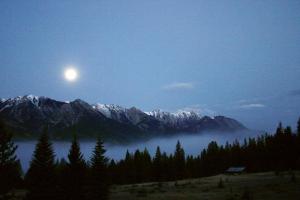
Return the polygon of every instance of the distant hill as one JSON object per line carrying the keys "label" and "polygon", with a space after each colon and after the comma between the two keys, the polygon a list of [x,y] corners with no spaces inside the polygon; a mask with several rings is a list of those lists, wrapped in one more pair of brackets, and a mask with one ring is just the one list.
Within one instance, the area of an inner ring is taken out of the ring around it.
{"label": "distant hill", "polygon": [[234,131],[246,129],[241,123],[233,119],[222,116],[209,117],[207,116],[202,116],[198,113],[187,111],[182,111],[175,113],[166,112],[159,110],[155,110],[151,112],[144,112],[134,107],[130,108],[124,108],[117,105],[99,104],[91,105],[79,99],[69,102],[62,102],[46,97],[39,97],[31,95],[26,95],[13,98],[0,100],[0,117],[9,127],[14,133],[16,138],[23,139],[29,139],[36,138],[47,125],[53,139],[67,139],[72,136],[72,132],[76,132],[80,138],[90,139],[88,138],[103,137],[106,141],[126,142],[163,135],[174,134],[182,132],[189,133],[197,133],[203,131]]}

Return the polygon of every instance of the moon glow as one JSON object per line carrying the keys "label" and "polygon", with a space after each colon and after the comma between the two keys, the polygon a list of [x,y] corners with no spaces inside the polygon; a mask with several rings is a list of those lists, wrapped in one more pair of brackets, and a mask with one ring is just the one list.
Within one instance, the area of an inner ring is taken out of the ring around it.
{"label": "moon glow", "polygon": [[78,77],[78,73],[76,69],[72,68],[67,68],[64,72],[64,76],[66,80],[72,82],[76,81],[77,77]]}

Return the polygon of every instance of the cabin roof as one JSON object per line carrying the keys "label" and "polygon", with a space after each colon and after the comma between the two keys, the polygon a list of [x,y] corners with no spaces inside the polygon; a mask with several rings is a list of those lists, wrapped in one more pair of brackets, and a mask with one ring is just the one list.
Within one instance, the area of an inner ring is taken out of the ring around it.
{"label": "cabin roof", "polygon": [[231,167],[227,169],[226,172],[236,173],[241,172],[243,172],[245,169],[245,167]]}

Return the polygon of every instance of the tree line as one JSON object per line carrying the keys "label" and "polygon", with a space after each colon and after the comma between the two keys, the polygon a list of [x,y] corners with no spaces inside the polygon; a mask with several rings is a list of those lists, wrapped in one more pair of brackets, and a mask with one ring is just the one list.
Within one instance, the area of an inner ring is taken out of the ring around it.
{"label": "tree line", "polygon": [[293,133],[291,127],[283,127],[280,122],[275,134],[267,134],[259,136],[256,138],[250,138],[246,139],[241,143],[237,140],[231,143],[227,143],[224,145],[220,145],[215,141],[210,142],[206,148],[202,150],[198,156],[189,155],[185,156],[185,151],[178,140],[174,153],[169,155],[161,151],[158,145],[156,152],[152,159],[146,148],[144,151],[137,150],[133,153],[126,152],[125,158],[117,162],[111,160],[108,166],[110,181],[114,184],[120,184],[137,183],[151,181],[170,181],[188,178],[194,178],[208,176],[223,173],[230,167],[237,166],[245,166],[247,172],[279,171],[292,170],[300,170],[300,120],[299,118],[297,130]]}
{"label": "tree line", "polygon": [[15,154],[17,147],[12,140],[12,136],[3,123],[0,122],[0,199],[13,188],[24,188],[28,191],[26,197],[27,200],[44,199],[59,199],[63,200],[74,199],[92,200],[97,199],[108,199],[109,187],[112,184],[128,184],[155,181],[159,182],[207,176],[223,173],[228,168],[232,166],[245,166],[248,172],[300,170],[300,118],[299,118],[296,132],[292,131],[291,126],[284,127],[279,123],[275,134],[267,134],[253,138],[244,139],[242,143],[238,141],[221,145],[214,141],[210,142],[206,148],[202,150],[198,156],[186,155],[184,150],[179,141],[177,142],[174,153],[168,155],[166,152],[162,152],[158,145],[154,156],[152,158],[147,149],[142,150],[137,150],[133,153],[126,151],[125,158],[118,161],[105,157],[105,150],[103,146],[103,142],[98,138],[90,160],[86,162],[80,149],[80,145],[75,135],[74,137],[67,158],[59,161],[55,161],[55,154],[46,129],[41,136],[36,145],[30,165],[29,169],[25,175],[22,174],[20,163]]}

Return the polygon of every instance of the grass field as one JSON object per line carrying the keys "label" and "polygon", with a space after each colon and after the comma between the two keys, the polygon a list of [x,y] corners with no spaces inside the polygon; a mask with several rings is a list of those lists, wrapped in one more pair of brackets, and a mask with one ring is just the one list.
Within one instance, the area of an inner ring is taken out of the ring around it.
{"label": "grass field", "polygon": [[[220,175],[209,177],[194,179],[189,179],[173,182],[154,183],[156,182],[128,185],[115,185],[111,187],[110,200],[237,200],[241,199],[248,200],[300,200],[300,172],[283,172],[277,175],[273,172],[269,172],[265,173],[258,173],[235,175]],[[24,190],[15,190],[9,198],[3,198],[6,200],[22,200],[27,192]]]}
{"label": "grass field", "polygon": [[191,179],[173,182],[153,183],[147,183],[130,185],[112,186],[110,198],[112,200],[125,200],[123,199],[133,200],[137,199],[152,200],[186,200],[233,200],[237,199],[266,200],[300,200],[300,172],[296,172],[292,173],[288,172],[281,173],[277,175],[273,172],[269,172],[265,173],[259,173],[235,175],[220,175],[196,179]]}

